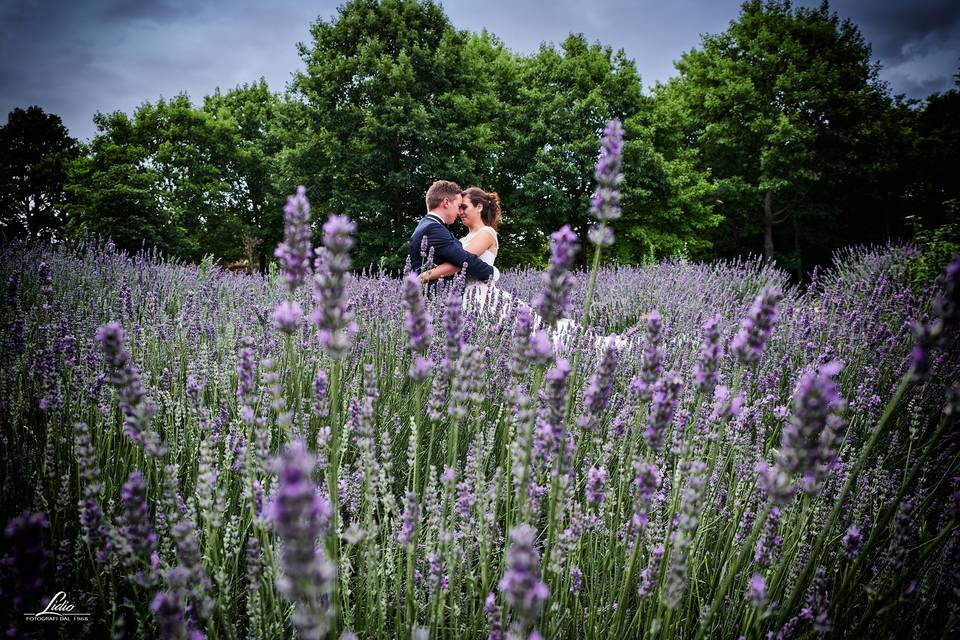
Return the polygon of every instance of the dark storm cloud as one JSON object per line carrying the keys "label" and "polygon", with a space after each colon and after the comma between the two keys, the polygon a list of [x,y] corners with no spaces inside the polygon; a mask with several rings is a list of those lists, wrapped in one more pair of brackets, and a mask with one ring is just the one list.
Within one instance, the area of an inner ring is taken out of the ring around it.
{"label": "dark storm cloud", "polygon": [[[342,0],[260,2],[253,0],[152,0],[139,2],[127,0],[6,1],[0,5],[0,119],[14,107],[35,104],[61,116],[73,135],[86,140],[95,132],[91,119],[95,111],[132,111],[141,103],[186,92],[196,103],[219,87],[225,89],[264,77],[273,90],[282,90],[294,72],[303,67],[295,49],[297,41],[309,41],[309,26],[316,18],[331,19]],[[571,32],[583,33],[588,40],[623,50],[635,61],[645,87],[675,75],[673,63],[684,52],[699,46],[701,34],[722,32],[739,13],[738,0],[605,0],[590,2],[579,0],[488,0],[484,2],[451,0],[442,4],[455,28],[478,32],[486,27],[515,52],[531,53],[544,42],[558,44]],[[893,3],[880,0],[837,0],[830,8],[857,24],[883,66],[881,76],[895,92],[919,98],[951,87],[960,59],[960,10],[955,0],[921,0]],[[817,7],[819,0],[800,0],[797,5]]]}
{"label": "dark storm cloud", "polygon": [[831,8],[844,17],[852,19],[871,46],[874,57],[882,62],[881,78],[887,81],[895,93],[903,93],[911,97],[923,97],[935,91],[946,91],[954,85],[953,76],[960,66],[960,4],[954,0],[925,0],[921,2],[886,2],[874,0],[842,0],[831,4]]}

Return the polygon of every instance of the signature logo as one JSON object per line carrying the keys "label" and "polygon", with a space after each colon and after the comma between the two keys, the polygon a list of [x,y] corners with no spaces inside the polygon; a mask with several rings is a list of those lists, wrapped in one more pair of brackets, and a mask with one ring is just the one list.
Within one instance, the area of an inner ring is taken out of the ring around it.
{"label": "signature logo", "polygon": [[27,621],[43,622],[56,621],[54,622],[77,621],[89,621],[90,613],[84,613],[75,611],[75,605],[69,602],[65,591],[60,591],[53,596],[42,611],[24,614]]}

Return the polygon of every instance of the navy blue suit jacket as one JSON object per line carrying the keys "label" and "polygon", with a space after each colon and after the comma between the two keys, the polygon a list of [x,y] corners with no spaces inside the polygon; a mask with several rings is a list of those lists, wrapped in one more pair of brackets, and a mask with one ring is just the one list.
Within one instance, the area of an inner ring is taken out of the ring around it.
{"label": "navy blue suit jacket", "polygon": [[484,262],[477,256],[465,250],[460,242],[440,220],[432,214],[428,214],[419,223],[411,237],[408,248],[412,271],[419,273],[422,268],[421,243],[423,236],[428,238],[428,253],[431,246],[434,252],[433,261],[437,265],[449,262],[460,268],[467,262],[467,276],[481,280],[486,280],[492,276],[494,272],[493,267]]}

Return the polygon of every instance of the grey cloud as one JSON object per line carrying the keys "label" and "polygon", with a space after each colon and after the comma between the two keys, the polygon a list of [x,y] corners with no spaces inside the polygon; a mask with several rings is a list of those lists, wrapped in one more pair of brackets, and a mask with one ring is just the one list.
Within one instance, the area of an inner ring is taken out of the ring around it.
{"label": "grey cloud", "polygon": [[[281,90],[302,64],[296,52],[296,42],[309,42],[309,25],[318,18],[330,20],[343,0],[325,0],[311,4],[292,0],[258,1],[130,0],[17,0],[0,4],[0,118],[16,106],[35,104],[61,116],[73,135],[85,139],[95,133],[91,119],[95,111],[132,111],[140,103],[187,92],[195,102],[218,87],[225,89],[264,77],[274,90]],[[602,0],[597,2],[510,0],[449,0],[442,5],[456,28],[478,32],[486,27],[514,51],[530,54],[544,42],[558,44],[572,31],[626,53],[634,61],[646,87],[675,75],[673,63],[684,52],[699,46],[701,34],[722,32],[739,12],[740,0]],[[881,75],[894,91],[916,97],[951,87],[956,64],[949,64],[950,56],[960,58],[960,11],[949,0],[922,0],[894,3],[873,0],[836,0],[830,8],[856,22],[884,67]],[[804,6],[819,6],[819,0],[797,0]]]}

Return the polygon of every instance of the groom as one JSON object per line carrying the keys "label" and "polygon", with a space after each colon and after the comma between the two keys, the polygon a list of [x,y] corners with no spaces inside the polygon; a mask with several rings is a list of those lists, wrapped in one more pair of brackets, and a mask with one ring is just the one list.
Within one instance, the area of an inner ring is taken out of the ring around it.
{"label": "groom", "polygon": [[[439,179],[431,185],[426,194],[426,205],[428,212],[421,220],[411,236],[408,249],[412,271],[418,274],[422,269],[424,259],[421,254],[421,244],[423,237],[427,238],[428,246],[434,249],[433,260],[435,264],[451,263],[459,267],[467,263],[466,275],[472,279],[485,280],[497,277],[496,269],[484,262],[477,256],[466,251],[448,228],[457,218],[462,202],[462,190],[456,183]],[[430,289],[437,282],[433,279],[430,283]]]}

